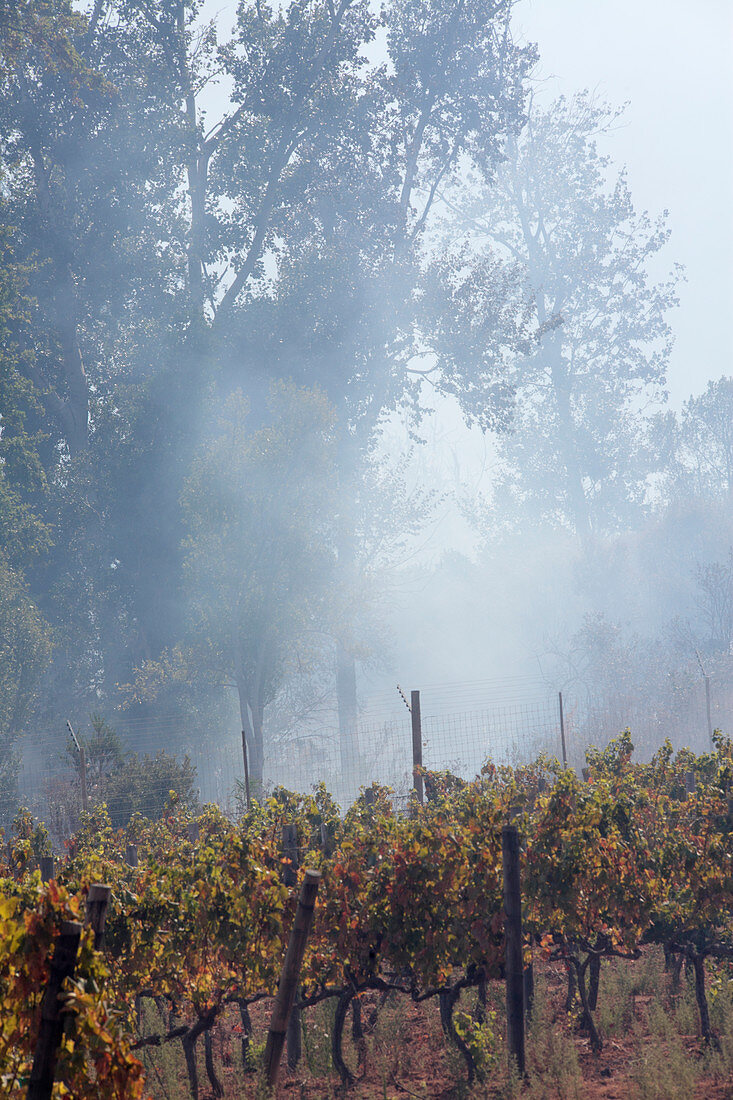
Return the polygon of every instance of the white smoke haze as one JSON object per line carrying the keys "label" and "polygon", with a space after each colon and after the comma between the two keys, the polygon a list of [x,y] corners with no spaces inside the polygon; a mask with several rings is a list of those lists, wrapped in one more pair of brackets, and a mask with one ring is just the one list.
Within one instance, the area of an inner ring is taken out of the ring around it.
{"label": "white smoke haze", "polygon": [[[86,729],[97,710],[132,753],[164,749],[193,756],[200,796],[232,805],[233,779],[243,776],[242,735],[258,793],[279,783],[304,790],[323,779],[345,804],[373,778],[405,788],[411,782],[409,692],[421,690],[426,765],[472,773],[488,755],[507,760],[559,749],[559,692],[574,764],[589,742],[615,736],[626,724],[645,755],[666,736],[701,750],[715,725],[733,727],[733,263],[733,8],[724,0],[690,6],[658,0],[590,6],[580,0],[519,0],[476,53],[467,39],[458,65],[444,67],[454,91],[423,117],[419,77],[432,20],[452,5],[392,0],[383,25],[364,31],[380,6],[356,3],[338,67],[316,96],[271,24],[259,40],[257,5],[242,6],[250,53],[226,52],[186,94],[146,116],[173,148],[140,145],[142,211],[111,234],[107,253],[69,280],[88,377],[88,423],[76,444],[48,411],[31,413],[44,474],[11,491],[46,523],[32,550],[7,551],[9,593],[27,589],[49,631],[49,659],[29,626],[27,665],[48,664],[7,739],[26,738],[20,781],[41,806],[49,751],[39,729],[56,728],[67,712]],[[187,45],[205,71],[211,22],[222,45],[237,27],[238,4],[204,0]],[[29,257],[38,243],[21,191],[28,163],[8,155],[1,180]],[[110,178],[113,156],[90,139],[79,157],[79,182]],[[37,335],[24,379],[50,386],[55,343]],[[36,331],[55,332],[62,293],[33,283],[49,300]],[[82,209],[65,196],[73,228],[96,215],[105,182]],[[195,164],[177,152],[196,100]],[[286,75],[271,82],[257,50],[272,50]],[[141,59],[137,82],[155,102],[157,76]],[[135,33],[155,44],[154,4]],[[138,9],[116,4],[103,33]],[[309,103],[307,124],[295,125],[300,94]],[[291,9],[285,1],[261,8],[283,16]],[[153,252],[160,269],[141,275]],[[539,57],[523,72],[528,47]],[[71,399],[64,382],[56,408]]]}

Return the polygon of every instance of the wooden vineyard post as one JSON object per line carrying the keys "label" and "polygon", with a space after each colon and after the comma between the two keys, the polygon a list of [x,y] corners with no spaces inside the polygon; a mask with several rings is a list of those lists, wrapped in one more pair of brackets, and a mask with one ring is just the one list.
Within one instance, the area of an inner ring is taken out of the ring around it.
{"label": "wooden vineyard post", "polygon": [[414,689],[411,693],[411,703],[410,707],[411,715],[412,739],[413,771],[413,784],[420,804],[424,802],[423,778],[420,769],[423,763],[422,750],[422,740],[420,692]]}
{"label": "wooden vineyard post", "polygon": [[86,768],[86,754],[84,746],[80,744],[69,720],[67,719],[66,724],[68,733],[71,739],[73,745],[79,755],[79,766],[81,790],[82,811],[86,813],[88,809],[87,775]]}
{"label": "wooden vineyard post", "polygon": [[[285,885],[291,888],[297,886],[297,876],[299,865],[299,857],[297,827],[293,824],[285,824],[282,830],[282,842],[283,856],[291,861],[284,868],[282,877]],[[288,1066],[291,1070],[296,1068],[300,1060],[302,1052],[302,1043],[300,1010],[293,1005],[287,1027],[287,1060]]]}
{"label": "wooden vineyard post", "polygon": [[251,808],[250,783],[249,778],[248,753],[245,729],[242,729],[242,745],[244,768],[245,790],[247,809],[248,813]]}
{"label": "wooden vineyard post", "polygon": [[502,828],[503,891],[504,903],[506,996],[507,1026],[507,1035],[510,1063],[515,1065],[520,1077],[525,1075],[524,977],[519,854],[519,839],[517,826],[507,825]]}
{"label": "wooden vineyard post", "polygon": [[81,789],[82,808],[83,812],[88,813],[88,808],[87,777],[86,754],[84,746],[80,746],[80,767]]}
{"label": "wooden vineyard post", "polygon": [[559,700],[559,714],[560,722],[561,744],[563,762],[563,766],[567,768],[567,756],[565,732],[563,699],[561,690],[558,694]]}
{"label": "wooden vineyard post", "polygon": [[333,855],[336,845],[335,829],[332,823],[321,822],[320,831],[321,849],[325,857],[329,858]]}
{"label": "wooden vineyard post", "polygon": [[49,978],[41,1005],[41,1019],[27,1095],[28,1100],[50,1100],[54,1083],[58,1049],[62,1037],[63,1023],[61,1012],[60,994],[64,980],[72,976],[75,968],[82,929],[82,924],[65,920],[62,924],[50,964]]}
{"label": "wooden vineyard post", "polygon": [[54,860],[53,856],[42,856],[40,859],[40,869],[42,882],[47,882],[54,878]]}
{"label": "wooden vineyard post", "polygon": [[136,844],[130,843],[126,847],[126,856],[125,856],[127,865],[131,868],[136,868],[138,865],[138,848]]}
{"label": "wooden vineyard post", "polygon": [[264,1058],[267,1086],[272,1089],[276,1084],[290,1016],[294,1002],[307,941],[313,919],[316,898],[321,879],[321,873],[307,868],[302,884],[298,904],[279,983],[271,1018]]}
{"label": "wooden vineyard post", "polygon": [[94,946],[96,950],[101,949],[104,935],[107,910],[111,894],[111,887],[103,884],[92,884],[89,888],[86,904],[85,926],[90,926],[94,932]]}

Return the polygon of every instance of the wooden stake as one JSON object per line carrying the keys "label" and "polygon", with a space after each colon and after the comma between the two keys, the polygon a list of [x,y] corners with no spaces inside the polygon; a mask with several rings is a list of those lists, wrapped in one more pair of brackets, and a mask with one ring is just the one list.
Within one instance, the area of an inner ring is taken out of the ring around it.
{"label": "wooden stake", "polygon": [[242,744],[244,767],[245,788],[247,811],[249,812],[251,808],[250,787],[249,776],[247,743],[245,730],[242,730]]}
{"label": "wooden stake", "polygon": [[88,812],[87,782],[86,767],[86,754],[84,746],[80,743],[68,718],[66,724],[67,730],[73,745],[79,756],[79,765],[81,788],[82,810]]}
{"label": "wooden stake", "polygon": [[138,867],[138,848],[136,844],[130,843],[126,847],[126,862],[129,867],[134,868]]}
{"label": "wooden stake", "polygon": [[298,904],[272,1013],[264,1058],[267,1086],[273,1089],[276,1083],[289,1020],[297,988],[306,945],[313,919],[316,898],[321,879],[320,872],[308,869],[303,880]]}
{"label": "wooden stake", "polygon": [[54,878],[54,860],[53,856],[42,856],[40,859],[40,864],[41,878],[43,882],[47,882]]}
{"label": "wooden stake", "polygon": [[507,1035],[510,1063],[514,1063],[521,1078],[525,1075],[524,988],[523,945],[522,928],[518,829],[513,825],[505,825],[502,829],[503,885],[504,905]]}
{"label": "wooden stake", "polygon": [[101,884],[92,884],[89,888],[86,904],[85,926],[91,926],[94,932],[94,946],[98,951],[102,947],[104,935],[107,910],[112,891],[110,886]]}
{"label": "wooden stake", "polygon": [[420,804],[424,802],[423,778],[419,771],[423,764],[422,751],[422,735],[421,722],[420,691],[412,690],[411,695],[411,713],[413,768],[413,784]]}
{"label": "wooden stake", "polygon": [[[299,859],[297,827],[293,824],[285,824],[282,830],[282,849],[284,858],[289,859],[289,864],[284,864],[282,876],[284,884],[290,888],[295,887],[297,882]],[[301,1022],[299,1009],[293,1005],[287,1027],[287,1066],[292,1070],[296,1068],[300,1060],[302,1048]]]}
{"label": "wooden stake", "polygon": [[82,809],[84,813],[88,812],[87,776],[86,759],[86,754],[84,746],[80,744],[80,767],[81,789]]}
{"label": "wooden stake", "polygon": [[62,1037],[63,1027],[60,996],[64,979],[73,977],[82,929],[81,923],[67,921],[62,923],[51,961],[48,983],[41,1004],[41,1020],[27,1095],[27,1100],[50,1100],[54,1083],[58,1049]]}
{"label": "wooden stake", "polygon": [[567,768],[567,757],[565,733],[563,700],[562,693],[561,690],[558,694],[559,698],[559,707],[560,725],[563,766]]}
{"label": "wooden stake", "polygon": [[320,828],[321,848],[324,854],[328,859],[332,856],[335,849],[335,830],[333,824],[322,822]]}

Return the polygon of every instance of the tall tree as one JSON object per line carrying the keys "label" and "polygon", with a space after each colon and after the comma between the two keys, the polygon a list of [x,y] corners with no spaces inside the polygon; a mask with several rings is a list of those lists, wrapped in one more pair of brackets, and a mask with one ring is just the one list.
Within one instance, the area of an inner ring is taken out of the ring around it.
{"label": "tall tree", "polygon": [[[50,690],[59,706],[97,707],[137,665],[172,647],[184,631],[181,489],[207,425],[206,408],[240,386],[249,393],[253,428],[266,422],[265,398],[273,377],[320,383],[337,411],[340,490],[356,497],[360,467],[380,419],[414,384],[412,294],[438,190],[469,154],[488,164],[519,115],[530,52],[516,49],[508,29],[509,0],[445,0],[429,6],[415,0],[393,0],[378,17],[367,0],[308,0],[276,5],[241,0],[232,37],[220,46],[194,0],[97,0],[84,15],[68,0],[22,0],[2,22],[2,155],[8,181],[7,194],[24,256],[38,258],[33,287],[37,357],[23,368],[43,408],[45,474],[51,487],[45,517],[54,527],[55,546],[39,584],[49,615],[63,628]],[[347,713],[354,716],[354,630],[339,630],[341,696]],[[231,88],[231,104],[212,120],[204,107],[207,86],[222,76]],[[366,55],[381,22],[386,29],[388,64],[371,66]],[[354,578],[355,540],[343,527],[338,554],[346,576]]]}
{"label": "tall tree", "polygon": [[[384,8],[388,64],[371,74],[351,112],[353,123],[347,139],[325,149],[301,211],[292,210],[290,250],[283,250],[275,293],[276,323],[268,322],[267,361],[272,371],[315,378],[326,390],[337,411],[340,425],[338,465],[342,494],[356,502],[351,514],[358,517],[366,508],[369,454],[381,417],[407,399],[416,407],[421,375],[415,364],[414,293],[440,187],[455,177],[469,157],[487,166],[499,157],[504,133],[520,124],[524,94],[524,77],[535,55],[513,43],[508,20],[511,4],[446,0],[429,5],[409,0],[395,0]],[[346,626],[337,643],[337,691],[344,755],[354,758],[357,705],[354,631]],[[365,543],[354,531],[342,526],[337,556],[346,586],[354,588],[365,565],[360,548]]]}
{"label": "tall tree", "polygon": [[176,287],[181,285],[175,194],[180,136],[154,48],[138,29],[112,17],[103,3],[86,16],[65,0],[25,0],[3,9],[0,119],[6,220],[13,226],[17,255],[29,266],[28,293],[33,352],[18,369],[35,396],[28,423],[45,437],[39,451],[48,488],[42,516],[53,532],[53,547],[32,577],[33,589],[45,615],[58,627],[53,673],[46,692],[58,708],[94,705],[115,681],[115,670],[107,659],[132,638],[127,625],[134,616],[135,585],[123,586],[121,562],[130,567],[124,536],[131,524],[118,507],[130,490],[106,459],[122,445],[131,453],[130,432],[133,389],[147,386],[171,332],[182,325],[176,314]]}
{"label": "tall tree", "polygon": [[[175,188],[176,139],[167,91],[157,76],[156,62],[133,27],[102,26],[99,18],[90,21],[67,0],[24,0],[3,10],[0,127],[2,131],[7,206],[18,238],[18,251],[35,258],[35,277],[30,288],[36,301],[36,358],[27,368],[46,413],[47,423],[73,459],[88,449],[90,440],[90,396],[128,365],[120,330],[134,330],[138,348],[153,317],[165,324],[172,310],[164,303],[171,284],[170,262],[162,258],[175,228],[159,215],[171,211],[162,194]],[[97,4],[95,14],[98,18],[105,7]],[[110,329],[117,338],[110,347]]]}
{"label": "tall tree", "polygon": [[49,551],[50,532],[42,516],[48,488],[39,451],[43,441],[39,433],[31,431],[28,424],[36,410],[35,398],[24,371],[33,361],[32,332],[30,321],[31,305],[27,291],[30,269],[15,258],[11,229],[2,222],[6,204],[0,203],[0,638],[0,817],[12,816],[8,802],[13,796],[18,763],[14,750],[50,659],[52,634],[29,590],[28,580]]}

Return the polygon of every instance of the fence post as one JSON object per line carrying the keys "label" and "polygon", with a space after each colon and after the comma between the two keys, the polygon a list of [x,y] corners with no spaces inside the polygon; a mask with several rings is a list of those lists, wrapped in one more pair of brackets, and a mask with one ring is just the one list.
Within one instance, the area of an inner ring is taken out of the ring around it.
{"label": "fence post", "polygon": [[561,690],[558,694],[559,700],[559,712],[560,722],[561,742],[563,762],[563,766],[567,768],[567,757],[565,733],[564,715],[563,698]]}
{"label": "fence post", "polygon": [[136,844],[128,843],[126,847],[126,863],[131,868],[136,868],[138,865],[138,848]]}
{"label": "fence post", "polygon": [[248,753],[246,737],[246,733],[244,729],[242,729],[242,744],[244,767],[245,790],[247,809],[248,813],[251,808],[250,786],[249,777]]}
{"label": "fence post", "polygon": [[101,949],[104,935],[107,909],[111,895],[111,887],[103,884],[90,884],[86,905],[85,926],[91,926],[94,932],[94,946],[97,950]]}
{"label": "fence post", "polygon": [[87,777],[86,770],[86,754],[84,746],[80,743],[68,718],[66,724],[67,730],[72,742],[72,743],[79,755],[79,763],[81,791],[82,808],[83,812],[88,812]]}
{"label": "fence post", "polygon": [[325,857],[330,859],[335,849],[335,830],[333,824],[322,822],[320,826],[320,834],[321,848]]}
{"label": "fence post", "polygon": [[63,1021],[61,1017],[59,998],[64,980],[73,975],[83,926],[79,922],[64,921],[61,926],[50,964],[48,981],[41,1005],[41,1019],[26,1100],[51,1100],[57,1060],[57,1053],[63,1030]]}
{"label": "fence post", "polygon": [[706,712],[707,720],[708,734],[711,745],[714,746],[713,735],[713,727],[711,711],[711,700],[710,677],[705,675]]}
{"label": "fence post", "polygon": [[274,1089],[279,1072],[280,1061],[296,992],[306,945],[313,919],[316,898],[321,879],[320,872],[308,869],[305,874],[283,966],[271,1018],[264,1058],[267,1086]]}
{"label": "fence post", "polygon": [[84,746],[80,745],[80,767],[81,789],[82,809],[85,813],[88,812],[87,774],[86,759],[86,752]]}
{"label": "fence post", "polygon": [[[289,865],[285,865],[282,876],[284,884],[289,887],[297,886],[297,874],[299,866],[299,858],[297,828],[294,824],[285,824],[282,830],[282,841],[283,855],[290,860]],[[290,1069],[295,1069],[300,1061],[302,1050],[302,1043],[300,1010],[293,1004],[287,1027],[287,1064]]]}
{"label": "fence post", "polygon": [[505,825],[502,829],[503,892],[504,902],[506,1006],[507,1016],[507,1034],[510,1063],[514,1062],[520,1077],[525,1075],[525,1062],[524,979],[519,853],[519,839],[517,827],[513,825]]}
{"label": "fence post", "polygon": [[50,856],[40,856],[40,869],[42,882],[49,882],[54,876],[54,859],[52,855]]}
{"label": "fence post", "polygon": [[413,785],[420,803],[424,803],[423,777],[419,770],[423,765],[422,750],[422,738],[420,696],[419,690],[412,690],[411,695],[411,703],[410,707],[411,715],[412,739],[413,771]]}

